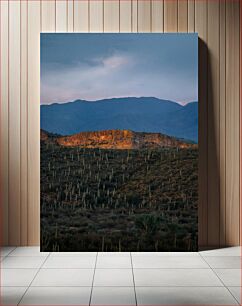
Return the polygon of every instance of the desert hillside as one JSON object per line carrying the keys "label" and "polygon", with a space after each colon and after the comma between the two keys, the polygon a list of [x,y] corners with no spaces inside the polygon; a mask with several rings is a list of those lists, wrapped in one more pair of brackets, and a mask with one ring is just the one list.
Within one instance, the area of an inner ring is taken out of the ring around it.
{"label": "desert hillside", "polygon": [[62,146],[69,147],[95,148],[110,149],[140,149],[151,148],[174,147],[187,148],[191,147],[195,148],[197,145],[180,140],[174,137],[172,137],[159,133],[152,133],[136,132],[128,130],[111,130],[88,132],[83,132],[69,136],[60,136],[49,133],[45,131],[41,130],[41,140],[45,142],[49,142],[55,143]]}

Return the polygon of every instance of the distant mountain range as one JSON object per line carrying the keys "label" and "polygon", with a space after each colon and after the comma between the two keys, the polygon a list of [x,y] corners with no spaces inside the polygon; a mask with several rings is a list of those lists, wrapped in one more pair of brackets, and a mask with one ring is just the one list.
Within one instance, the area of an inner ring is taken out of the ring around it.
{"label": "distant mountain range", "polygon": [[41,130],[41,141],[47,144],[54,144],[67,147],[95,148],[108,149],[151,149],[166,147],[193,148],[197,148],[196,144],[184,142],[174,137],[167,136],[160,133],[152,133],[136,132],[128,130],[111,130],[91,132],[83,132],[69,136],[62,136],[55,134],[53,134],[43,130]]}
{"label": "distant mountain range", "polygon": [[193,102],[183,106],[175,102],[151,97],[141,97],[139,98],[131,97],[125,98],[116,98],[93,101],[77,100],[73,102],[61,103],[56,103],[49,105],[41,105],[41,128],[49,132],[64,135],[72,135],[82,132],[86,132],[106,130],[129,130],[137,132],[156,133],[160,133],[187,140],[193,141],[197,143],[198,139],[198,102]]}

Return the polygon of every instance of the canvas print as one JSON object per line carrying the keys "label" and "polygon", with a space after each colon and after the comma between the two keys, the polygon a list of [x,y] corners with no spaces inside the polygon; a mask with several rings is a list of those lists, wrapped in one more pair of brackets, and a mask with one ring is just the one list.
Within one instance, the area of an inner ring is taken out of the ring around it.
{"label": "canvas print", "polygon": [[40,133],[41,151],[41,251],[93,251],[114,252],[131,251],[138,252],[197,251],[198,222],[197,217],[198,199],[198,34],[90,34],[78,33],[58,34],[41,34],[41,129]]}

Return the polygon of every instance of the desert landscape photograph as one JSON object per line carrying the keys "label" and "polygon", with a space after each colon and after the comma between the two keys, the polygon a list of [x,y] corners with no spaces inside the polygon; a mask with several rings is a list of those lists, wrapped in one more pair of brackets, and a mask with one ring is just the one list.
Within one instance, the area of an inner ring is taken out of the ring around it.
{"label": "desert landscape photograph", "polygon": [[198,65],[197,34],[78,34],[41,34],[41,104],[40,108],[41,188],[40,204],[41,208],[41,250],[61,252],[69,251],[138,252],[197,251],[198,222],[197,218],[198,202],[198,92],[197,83]]}

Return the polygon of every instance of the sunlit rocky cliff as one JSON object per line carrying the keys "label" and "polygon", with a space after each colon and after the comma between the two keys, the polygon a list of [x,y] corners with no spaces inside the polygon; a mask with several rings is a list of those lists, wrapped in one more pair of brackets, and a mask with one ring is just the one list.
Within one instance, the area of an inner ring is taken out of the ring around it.
{"label": "sunlit rocky cliff", "polygon": [[110,149],[142,149],[149,148],[172,147],[178,147],[182,148],[197,147],[197,145],[192,143],[188,142],[172,137],[159,133],[152,133],[136,132],[129,130],[110,130],[87,132],[83,132],[69,136],[61,136],[49,133],[45,131],[41,130],[41,140],[45,142],[51,143],[55,143],[62,146],[71,147],[93,148]]}

